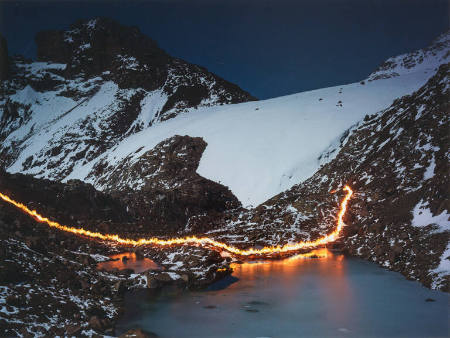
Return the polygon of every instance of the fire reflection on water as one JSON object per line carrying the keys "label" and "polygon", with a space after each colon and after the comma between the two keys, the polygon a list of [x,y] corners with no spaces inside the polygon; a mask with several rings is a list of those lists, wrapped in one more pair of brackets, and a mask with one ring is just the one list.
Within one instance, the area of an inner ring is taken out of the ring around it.
{"label": "fire reflection on water", "polygon": [[239,278],[244,277],[247,279],[255,275],[262,276],[268,276],[272,273],[281,273],[285,276],[288,276],[293,273],[297,273],[300,265],[310,263],[309,261],[318,259],[325,260],[332,258],[334,260],[339,256],[335,256],[326,248],[313,250],[307,253],[301,254],[278,260],[262,260],[245,262],[241,264],[231,264],[234,271],[233,275]]}
{"label": "fire reflection on water", "polygon": [[133,252],[127,252],[109,256],[111,260],[99,263],[98,262],[97,269],[103,269],[109,271],[116,269],[119,270],[132,269],[136,273],[140,273],[149,270],[159,270],[160,268],[154,261],[148,258],[138,256]]}
{"label": "fire reflection on water", "polygon": [[[233,264],[233,276],[239,278],[239,282],[231,285],[223,291],[232,293],[239,290],[250,290],[262,286],[268,289],[274,288],[273,283],[277,285],[276,290],[277,296],[272,298],[282,300],[286,302],[302,302],[306,295],[316,288],[318,282],[321,291],[314,296],[320,304],[329,304],[324,306],[321,315],[330,320],[338,322],[350,314],[354,309],[353,297],[350,282],[348,278],[347,263],[342,254],[335,254],[325,248],[313,250],[305,254],[301,254],[280,260],[247,262],[240,264]],[[338,304],[338,308],[334,308],[333,304]]]}
{"label": "fire reflection on water", "polygon": [[[377,265],[321,249],[309,253],[279,260],[264,260],[233,264],[233,276],[238,278],[227,277],[213,290],[175,292],[168,294],[150,294],[150,290],[141,290],[128,294],[125,300],[125,312],[116,327],[118,334],[139,326],[162,336],[173,337],[193,336],[198,337],[358,337],[372,336],[377,337],[396,336],[403,332],[405,337],[428,336],[448,336],[448,296],[426,289],[416,283],[406,281],[395,273],[382,270]],[[431,297],[437,301],[425,304],[424,299]]]}

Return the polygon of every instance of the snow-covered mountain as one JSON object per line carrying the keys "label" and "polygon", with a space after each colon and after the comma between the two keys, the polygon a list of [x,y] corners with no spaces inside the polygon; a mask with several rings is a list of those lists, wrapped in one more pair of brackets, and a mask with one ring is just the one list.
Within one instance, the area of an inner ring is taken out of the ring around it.
{"label": "snow-covered mountain", "polygon": [[[197,170],[199,175],[228,187],[244,206],[256,205],[308,178],[322,165],[334,157],[348,130],[364,117],[386,108],[396,99],[420,88],[436,71],[439,65],[448,61],[449,34],[442,35],[427,49],[390,59],[366,79],[361,82],[306,92],[263,101],[229,104],[253,99],[250,95],[201,68],[170,57],[158,48],[153,41],[139,33],[137,29],[123,27],[109,20],[99,19],[75,24],[68,32],[42,32],[37,35],[39,62],[15,61],[16,72],[8,82],[4,83],[4,95],[0,102],[2,113],[0,134],[2,138],[1,159],[7,171],[28,173],[38,177],[65,180],[77,178],[91,183],[100,190],[109,190],[113,183],[109,178],[113,172],[123,168],[124,159],[129,167],[163,140],[178,135],[201,137],[207,144]],[[140,176],[123,180],[130,188],[139,189],[146,183]],[[106,33],[112,31],[113,38],[105,39]]]}
{"label": "snow-covered mountain", "polygon": [[[39,63],[14,58],[8,80],[2,82],[0,133],[2,140],[0,150],[2,165],[11,173],[19,172],[65,182],[75,179],[85,181],[123,201],[144,232],[205,232],[215,229],[213,233],[227,241],[264,244],[285,242],[299,237],[312,238],[327,231],[332,221],[336,199],[314,198],[298,191],[297,185],[308,181],[331,161],[331,165],[337,161],[351,138],[361,134],[361,128],[387,109],[394,119],[401,98],[427,89],[429,96],[437,95],[429,82],[439,74],[445,83],[450,50],[449,33],[443,34],[425,49],[391,58],[361,82],[316,90],[263,101],[243,102],[254,99],[249,94],[201,68],[169,56],[135,28],[124,27],[108,19],[97,19],[74,24],[69,31],[42,32],[37,35]],[[320,177],[320,184],[330,188],[356,168],[348,162],[347,167]],[[380,123],[357,146],[374,152],[371,137],[379,138],[384,129]],[[403,131],[416,126],[424,109],[432,109],[429,105],[417,109],[417,119],[393,133],[398,137]],[[291,190],[297,202],[285,205],[279,194]],[[240,206],[258,205],[269,200],[258,208],[243,210]],[[416,189],[409,183],[397,183],[404,189]],[[367,153],[360,158],[352,157],[356,163],[366,160]],[[358,180],[368,179],[371,175],[365,171]],[[234,236],[242,230],[245,236],[239,240]],[[304,195],[306,200],[299,206],[298,197]],[[432,220],[439,215],[430,211]],[[316,211],[320,210],[321,220],[317,219]],[[407,214],[416,212],[408,206]],[[293,214],[297,215],[293,224],[290,220]],[[402,154],[392,155],[399,161]]]}
{"label": "snow-covered mountain", "polygon": [[[69,30],[38,33],[38,61],[32,62],[16,56],[5,63],[6,43],[0,36],[0,168],[0,190],[60,222],[129,238],[199,234],[244,248],[316,239],[334,230],[343,184],[350,184],[355,192],[345,216],[343,234],[331,247],[370,260],[433,288],[448,292],[450,283],[449,120],[450,33],[443,34],[425,49],[391,58],[361,82],[317,90],[261,101],[203,68],[169,56],[135,28],[125,27],[106,18],[76,22]],[[0,236],[4,245],[0,249],[0,298],[5,299],[0,316],[4,335],[92,335],[97,332],[112,335],[125,289],[163,286],[202,287],[231,273],[230,258],[200,247],[144,248],[135,254],[156,260],[165,270],[141,273],[97,270],[97,262],[120,248],[43,227],[10,205],[0,204]]]}
{"label": "snow-covered mountain", "polygon": [[[199,234],[241,247],[277,245],[300,240],[313,240],[334,230],[342,186],[350,183],[355,193],[348,205],[343,233],[332,247],[377,263],[433,288],[449,292],[450,279],[449,124],[449,77],[450,33],[443,34],[425,49],[391,58],[361,82],[259,101],[236,86],[201,68],[170,56],[135,28],[125,27],[105,18],[75,23],[69,30],[38,33],[38,62],[16,57],[5,62],[6,44],[0,37],[0,168],[0,187],[1,191],[48,216],[66,224],[130,238]],[[121,248],[44,227],[13,207],[2,203],[0,207],[0,280],[1,284],[0,326],[6,336],[25,335],[74,336],[99,332],[112,336],[126,288],[171,286],[202,287],[231,273],[230,258],[200,247],[144,248],[135,254],[156,260],[165,270],[141,273],[97,270],[97,263]]]}
{"label": "snow-covered mountain", "polygon": [[8,80],[2,82],[0,94],[0,114],[1,163],[11,171],[33,172],[36,176],[60,180],[65,178],[77,168],[90,162],[128,136],[158,123],[172,118],[184,111],[193,108],[255,100],[250,94],[200,67],[172,57],[159,48],[155,42],[141,33],[137,28],[125,27],[107,18],[74,23],[68,31],[51,31],[38,33],[36,39],[38,47],[38,62],[31,62],[19,57],[10,60]]}
{"label": "snow-covered mountain", "polygon": [[365,118],[350,133],[336,157],[317,171],[312,177],[250,210],[238,210],[225,213],[220,221],[201,217],[191,219],[186,229],[194,233],[205,231],[205,223],[216,228],[208,230],[207,234],[223,241],[245,246],[250,242],[254,245],[274,245],[303,240],[314,240],[329,233],[335,226],[336,209],[342,195],[341,188],[348,183],[356,191],[345,219],[346,226],[340,247],[353,255],[377,262],[383,266],[397,271],[430,287],[448,291],[450,276],[450,252],[449,161],[450,147],[449,64],[441,66],[436,74],[416,92],[398,99],[388,108]]}

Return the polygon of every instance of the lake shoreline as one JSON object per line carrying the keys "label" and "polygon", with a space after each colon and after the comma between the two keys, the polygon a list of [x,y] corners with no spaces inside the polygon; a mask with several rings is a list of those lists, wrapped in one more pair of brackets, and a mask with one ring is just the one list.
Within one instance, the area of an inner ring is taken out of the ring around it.
{"label": "lake shoreline", "polygon": [[[308,273],[327,267],[328,279],[336,278],[341,283],[339,293],[348,292],[346,284],[357,282],[353,287],[357,293],[362,292],[360,283],[370,283],[364,275],[371,276],[380,282],[380,276],[395,286],[409,291],[400,291],[402,299],[414,303],[416,308],[412,310],[404,309],[410,316],[414,316],[426,309],[430,310],[442,309],[444,299],[448,300],[448,294],[441,292],[427,289],[417,282],[407,280],[400,274],[383,269],[370,262],[330,252],[328,256],[321,259],[301,259],[289,258],[284,261],[270,261],[246,262],[242,264],[233,265],[234,271],[231,276],[238,279],[229,282],[217,289],[205,289],[201,291],[177,290],[170,289],[156,293],[150,293],[145,290],[136,290],[124,295],[124,315],[118,319],[116,326],[117,333],[122,333],[133,327],[139,327],[162,336],[174,336],[170,326],[166,327],[167,331],[157,327],[149,327],[148,321],[157,323],[167,321],[163,318],[172,318],[181,329],[192,329],[191,325],[196,322],[200,326],[207,325],[195,315],[195,311],[212,320],[218,320],[217,314],[224,315],[220,319],[226,322],[228,316],[244,317],[249,315],[264,317],[266,313],[271,313],[270,306],[280,310],[282,314],[286,310],[283,305],[274,303],[256,295],[254,287],[249,285],[249,279],[261,284],[280,282],[276,276],[284,275],[286,279],[293,278],[316,278]],[[335,332],[328,328],[323,332],[323,336],[365,335],[355,323],[349,322],[347,326],[337,327]],[[220,303],[221,299],[229,297],[233,290],[245,288],[244,297],[249,298],[247,303],[233,303],[233,307],[229,307],[229,303]],[[319,279],[318,283],[326,283],[321,287],[315,288],[310,285],[308,290],[315,295],[320,289],[327,294],[333,286]],[[347,279],[342,275],[338,276],[338,265],[352,272],[352,277],[342,284]],[[438,320],[434,322],[432,318],[425,313],[426,320],[435,323],[431,326],[437,327],[442,330],[442,322]],[[232,331],[232,336],[252,335],[257,333]],[[331,302],[330,307],[349,303],[346,298],[342,298],[340,303]],[[278,320],[288,326],[293,322],[274,316]],[[185,331],[194,332],[197,337],[206,336],[204,331]],[[212,331],[213,336],[226,336],[231,332],[223,333]],[[439,332],[435,334],[438,329],[432,329],[427,335],[439,336]],[[302,276],[296,276],[296,272],[299,266],[303,269]],[[260,280],[258,274],[270,272]],[[426,328],[419,327],[417,332],[423,333]],[[381,289],[380,296],[386,296],[386,291]],[[309,296],[304,295],[300,298],[305,302]],[[338,323],[344,318],[331,318]],[[389,328],[379,333],[387,333],[393,327]],[[307,312],[296,310],[308,317]],[[378,306],[385,301],[378,299]],[[327,310],[327,305],[321,304],[322,308]],[[144,319],[145,315],[151,314],[150,318]],[[173,312],[167,312],[169,308],[174,308]],[[129,312],[129,307],[134,308],[133,312]],[[268,335],[259,331],[258,335]],[[233,314],[226,314],[229,309]],[[278,289],[269,292],[280,292]],[[297,312],[289,311],[285,314]],[[335,270],[330,271],[333,265]],[[285,332],[288,337],[290,332]],[[143,319],[137,320],[137,316]],[[252,330],[258,328],[246,328]],[[417,334],[413,332],[411,336]],[[315,303],[311,301],[310,305]]]}

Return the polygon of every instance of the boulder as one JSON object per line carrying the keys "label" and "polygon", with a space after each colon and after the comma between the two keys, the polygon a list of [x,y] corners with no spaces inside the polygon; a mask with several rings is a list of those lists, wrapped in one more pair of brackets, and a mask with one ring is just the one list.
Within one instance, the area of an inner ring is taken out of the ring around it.
{"label": "boulder", "polygon": [[168,273],[162,272],[164,273],[157,274],[155,277],[158,281],[164,283],[168,283],[173,281],[171,277]]}
{"label": "boulder", "polygon": [[126,287],[123,281],[117,281],[113,286],[113,290],[118,293],[121,294],[122,294],[126,291]]}
{"label": "boulder", "polygon": [[97,330],[102,330],[103,326],[101,320],[96,316],[92,316],[89,320],[89,325],[92,329]]}
{"label": "boulder", "polygon": [[188,283],[190,279],[188,274],[183,274],[182,273],[181,278],[184,282]]}
{"label": "boulder", "polygon": [[81,326],[80,325],[76,325],[70,324],[65,327],[65,332],[67,336],[76,336],[80,334],[82,330]]}
{"label": "boulder", "polygon": [[147,275],[147,288],[151,289],[155,289],[159,287],[159,283],[155,276],[151,275]]}
{"label": "boulder", "polygon": [[135,255],[137,260],[143,260],[145,257],[142,251],[142,250],[137,248],[135,251]]}
{"label": "boulder", "polygon": [[14,262],[4,261],[5,262],[0,262],[0,285],[6,285],[10,283],[14,283],[13,284],[26,281],[29,277],[23,272],[23,268],[18,264]]}

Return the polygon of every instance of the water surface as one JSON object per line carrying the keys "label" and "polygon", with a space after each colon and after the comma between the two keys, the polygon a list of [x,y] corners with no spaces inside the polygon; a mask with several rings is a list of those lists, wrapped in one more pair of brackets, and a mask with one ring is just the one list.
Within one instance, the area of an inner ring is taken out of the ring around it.
{"label": "water surface", "polygon": [[97,265],[97,269],[103,269],[107,271],[110,271],[115,269],[120,270],[131,269],[136,273],[140,273],[149,270],[157,270],[161,268],[152,260],[148,258],[139,256],[132,252],[126,252],[109,256],[110,260],[98,263]]}
{"label": "water surface", "polygon": [[[144,290],[127,294],[125,312],[117,327],[119,334],[131,328],[140,327],[164,337],[394,337],[447,337],[449,333],[449,298],[447,294],[422,287],[419,283],[406,280],[402,275],[385,270],[372,263],[331,253],[324,249],[316,253],[323,258],[313,259],[299,256],[279,261],[254,262],[235,265],[233,274],[238,280],[222,289],[213,286],[210,291],[161,293],[158,297]],[[426,302],[428,298],[435,300]]]}

